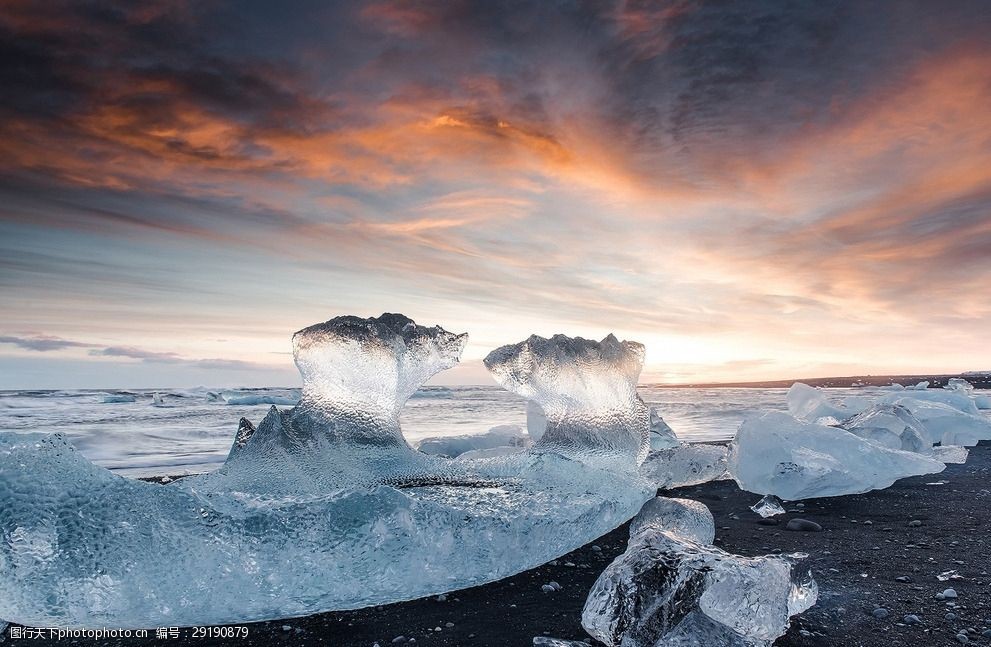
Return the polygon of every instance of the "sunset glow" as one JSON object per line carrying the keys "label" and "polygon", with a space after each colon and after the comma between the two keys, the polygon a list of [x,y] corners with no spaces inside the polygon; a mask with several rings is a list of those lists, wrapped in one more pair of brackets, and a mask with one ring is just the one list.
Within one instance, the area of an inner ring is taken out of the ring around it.
{"label": "sunset glow", "polygon": [[289,353],[291,332],[337,315],[397,312],[471,336],[462,365],[442,376],[441,383],[488,383],[480,360],[491,348],[539,333],[640,340],[649,347],[643,381],[672,383],[991,369],[986,335],[991,307],[991,11],[986,3],[740,3],[714,11],[707,2],[534,3],[511,7],[485,2],[314,3],[289,10],[277,4],[154,0],[129,9],[100,2],[14,2],[0,5],[4,95],[0,103],[0,388],[291,385],[298,381]]}

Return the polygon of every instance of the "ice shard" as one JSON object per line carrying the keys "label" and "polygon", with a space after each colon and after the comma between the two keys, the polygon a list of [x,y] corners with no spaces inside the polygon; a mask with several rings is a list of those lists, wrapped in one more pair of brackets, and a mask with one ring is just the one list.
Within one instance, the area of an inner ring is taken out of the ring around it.
{"label": "ice shard", "polygon": [[647,501],[630,524],[630,536],[635,536],[643,530],[649,527],[703,544],[711,544],[715,536],[715,524],[713,516],[707,507],[700,502],[688,499],[662,497],[658,496]]}
{"label": "ice shard", "polygon": [[728,450],[726,446],[697,443],[684,443],[672,448],[650,452],[640,468],[640,473],[659,489],[670,489],[703,483],[727,477],[727,456]]}
{"label": "ice shard", "polygon": [[[792,416],[806,422],[817,422],[823,424],[835,424],[859,412],[859,409],[850,409],[838,406],[829,401],[821,389],[815,388],[800,382],[796,382],[790,388],[786,396],[788,409]],[[860,400],[850,400],[852,404]]]}
{"label": "ice shard", "polygon": [[427,454],[452,458],[458,457],[470,452],[474,452],[505,448],[511,448],[521,451],[532,444],[530,437],[523,429],[516,425],[499,425],[482,434],[452,436],[430,437],[421,439],[416,446],[419,451]]}
{"label": "ice shard", "polygon": [[946,468],[944,464],[928,456],[884,447],[840,428],[802,422],[783,412],[766,411],[747,417],[741,425],[729,449],[729,471],[742,489],[759,494],[772,494],[785,500],[853,494],[887,487],[899,478],[939,472]]}
{"label": "ice shard", "polygon": [[650,407],[649,413],[650,449],[654,451],[677,447],[682,444],[673,430],[662,417],[656,408]]}
{"label": "ice shard", "polygon": [[932,442],[923,423],[901,404],[873,404],[865,410],[840,424],[842,428],[856,435],[889,448],[926,454],[932,454]]}
{"label": "ice shard", "polygon": [[751,506],[751,510],[763,518],[768,518],[776,515],[785,513],[785,509],[780,498],[769,494],[761,498],[755,505]]}
{"label": "ice shard", "polygon": [[[32,626],[133,627],[208,625],[262,620],[382,604],[446,592],[501,578],[549,561],[590,541],[632,517],[655,489],[637,473],[637,447],[647,444],[646,415],[635,417],[636,399],[624,408],[598,391],[631,392],[639,370],[636,345],[605,344],[601,375],[568,369],[564,357],[532,357],[532,374],[547,375],[559,369],[565,383],[543,380],[543,392],[573,393],[567,381],[579,373],[602,406],[581,408],[586,417],[564,416],[577,408],[550,406],[548,441],[517,455],[481,460],[450,460],[417,452],[404,439],[398,422],[402,405],[426,378],[457,362],[465,338],[436,327],[423,327],[398,314],[369,319],[342,317],[300,331],[294,338],[293,353],[305,381],[302,396],[294,410],[272,409],[258,425],[240,424],[228,461],[214,473],[179,480],[165,486],[122,478],[87,461],[60,436],[0,433],[0,619]],[[625,368],[630,383],[621,386],[615,362]],[[575,355],[579,364],[595,353]]]}
{"label": "ice shard", "polygon": [[932,448],[933,458],[946,464],[961,464],[965,463],[969,454],[969,450],[966,447],[953,445],[940,445]]}
{"label": "ice shard", "polygon": [[633,459],[639,464],[649,451],[649,410],[636,392],[636,383],[643,364],[644,348],[640,343],[619,340],[611,334],[599,342],[557,335],[548,339],[535,335],[520,343],[501,347],[491,352],[484,360],[484,364],[503,387],[537,404],[546,416],[546,428],[534,448],[554,451],[579,460],[605,458]]}
{"label": "ice shard", "polygon": [[817,599],[817,587],[801,554],[747,558],[727,553],[700,540],[709,538],[710,513],[705,524],[698,524],[698,503],[671,499],[661,505],[654,500],[647,503],[631,525],[631,535],[627,550],[606,568],[591,590],[583,610],[582,623],[588,633],[608,646],[647,647],[678,645],[769,645],[787,630],[790,617],[810,607]]}

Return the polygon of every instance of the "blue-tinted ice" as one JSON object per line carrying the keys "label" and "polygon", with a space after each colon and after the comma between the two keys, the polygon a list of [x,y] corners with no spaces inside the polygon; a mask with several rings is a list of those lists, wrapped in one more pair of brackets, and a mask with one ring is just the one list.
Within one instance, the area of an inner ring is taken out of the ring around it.
{"label": "blue-tinted ice", "polygon": [[646,409],[634,390],[642,362],[642,346],[609,338],[601,342],[540,337],[495,351],[486,362],[500,381],[540,405],[547,417],[547,431],[527,452],[498,458],[454,461],[417,452],[403,439],[398,418],[405,401],[427,378],[457,363],[466,337],[418,325],[399,314],[370,319],[340,317],[298,332],[293,338],[294,356],[305,381],[301,400],[293,410],[272,409],[260,424],[241,423],[226,464],[218,471],[165,486],[125,479],[87,461],[59,435],[0,434],[0,619],[34,626],[143,627],[232,623],[363,607],[441,593],[502,578],[567,553],[631,518],[654,491],[635,470],[648,445]]}

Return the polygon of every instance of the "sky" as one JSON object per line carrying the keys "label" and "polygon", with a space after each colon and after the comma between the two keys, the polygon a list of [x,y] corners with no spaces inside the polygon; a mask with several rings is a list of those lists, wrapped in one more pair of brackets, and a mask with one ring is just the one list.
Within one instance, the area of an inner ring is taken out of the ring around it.
{"label": "sky", "polygon": [[991,369],[988,335],[991,289],[991,2],[884,2],[572,2],[414,1],[330,2],[7,0],[0,11],[0,388],[298,385],[290,351],[291,332],[338,315],[396,312],[470,336],[461,366],[438,376],[439,383],[488,383],[480,359],[496,346],[555,332],[600,339],[610,332],[648,346],[642,381],[672,383]]}

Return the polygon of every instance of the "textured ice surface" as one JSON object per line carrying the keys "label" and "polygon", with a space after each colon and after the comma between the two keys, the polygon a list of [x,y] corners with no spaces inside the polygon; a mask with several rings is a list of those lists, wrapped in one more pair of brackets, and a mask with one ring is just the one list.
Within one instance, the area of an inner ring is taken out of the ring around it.
{"label": "textured ice surface", "polygon": [[949,445],[944,446],[936,446],[932,448],[933,456],[935,459],[946,464],[962,464],[966,462],[969,452],[967,448],[961,446]]}
{"label": "textured ice surface", "polygon": [[673,448],[678,447],[681,443],[672,429],[654,407],[650,407],[649,412],[650,418],[650,449],[653,451]]}
{"label": "textured ice surface", "polygon": [[424,453],[452,458],[463,455],[467,452],[497,448],[514,448],[518,450],[530,446],[532,442],[527,433],[517,425],[501,425],[494,427],[484,434],[456,436],[430,437],[422,439],[417,445],[417,449]]}
{"label": "textured ice surface", "polygon": [[727,447],[719,445],[691,444],[685,443],[673,448],[650,452],[647,458],[640,467],[640,473],[658,488],[668,489],[703,483],[727,477]]}
{"label": "textured ice surface", "polygon": [[763,497],[755,504],[750,509],[763,518],[766,518],[785,513],[782,500],[776,496],[768,494]]}
{"label": "textured ice surface", "polygon": [[[624,408],[601,394],[632,392],[640,367],[632,344],[609,346],[607,356],[624,367],[613,371],[605,360],[600,383],[586,353],[531,358],[529,370],[544,377],[540,388],[550,405],[549,443],[513,456],[473,461],[453,461],[417,452],[404,441],[398,422],[402,405],[425,379],[457,362],[465,336],[421,326],[398,314],[374,319],[340,317],[295,334],[294,355],[305,382],[299,406],[285,412],[273,407],[257,426],[242,422],[227,461],[219,471],[162,486],[118,477],[86,460],[59,435],[0,434],[0,618],[32,626],[141,627],[218,624],[295,616],[326,610],[359,608],[441,593],[505,577],[567,553],[628,520],[655,491],[636,473],[638,448],[647,444],[647,411],[635,418],[635,400]],[[574,408],[556,406],[554,393],[576,394],[570,379],[580,374],[585,392],[599,395],[602,408],[584,407],[584,417],[565,415]],[[564,338],[562,348],[586,348]],[[559,385],[547,374],[556,372],[565,381]]]}
{"label": "textured ice surface", "polygon": [[841,423],[842,428],[856,435],[889,448],[927,454],[931,454],[932,442],[923,423],[902,405],[892,404],[874,404],[855,416]]}
{"label": "textured ice surface", "polygon": [[979,414],[966,413],[948,403],[917,399],[917,392],[894,400],[894,404],[903,406],[922,422],[930,442],[951,445],[974,446],[978,441],[991,439],[991,420]]}
{"label": "textured ice surface", "polygon": [[[645,505],[643,516],[657,517],[656,521],[634,518],[628,549],[609,565],[594,584],[583,609],[582,625],[592,636],[609,646],[644,647],[679,645],[768,645],[787,630],[790,616],[809,608],[816,600],[817,588],[801,555],[773,556],[746,558],[730,554],[698,540],[702,533],[694,521],[697,517],[696,503],[670,499],[659,516],[656,500]],[[690,507],[684,514],[673,512],[680,504]]]}
{"label": "textured ice surface", "polygon": [[645,503],[635,518],[631,521],[630,530],[631,537],[649,527],[703,544],[710,544],[714,541],[715,531],[714,518],[706,506],[699,502],[687,499],[662,497],[654,497]]}
{"label": "textured ice surface", "polygon": [[640,343],[618,340],[610,334],[600,342],[557,335],[549,339],[534,335],[520,343],[501,347],[491,352],[484,360],[484,364],[503,387],[537,404],[546,416],[546,428],[535,446],[581,460],[605,458],[642,461],[649,450],[648,409],[636,392],[636,382],[642,368],[644,348]]}
{"label": "textured ice surface", "polygon": [[802,422],[785,413],[767,411],[747,418],[729,446],[729,470],[742,489],[759,494],[771,494],[789,500],[860,493],[890,486],[895,480],[909,476],[941,472],[946,465],[925,455],[887,448],[839,428]]}

